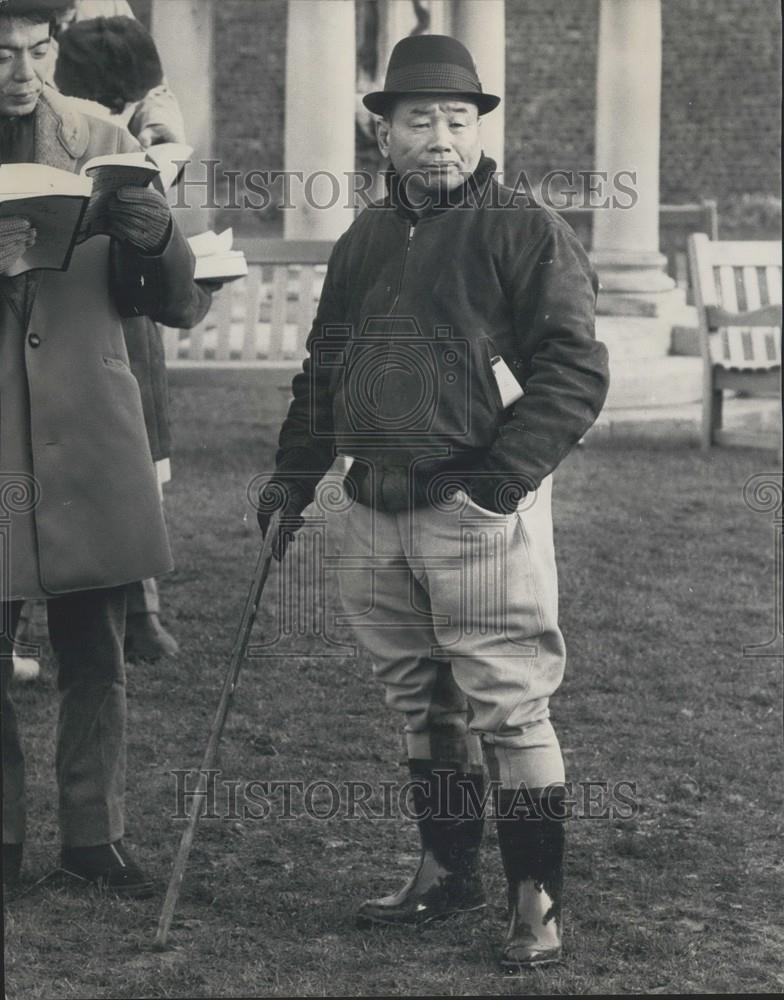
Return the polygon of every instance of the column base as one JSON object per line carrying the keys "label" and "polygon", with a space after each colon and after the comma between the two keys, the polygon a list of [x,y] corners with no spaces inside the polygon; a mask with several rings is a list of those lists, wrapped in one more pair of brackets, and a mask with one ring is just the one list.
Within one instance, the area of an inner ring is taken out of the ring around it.
{"label": "column base", "polygon": [[658,252],[602,250],[592,252],[591,257],[599,275],[600,289],[597,310],[602,315],[660,316],[662,309],[670,312],[671,304],[668,294],[676,290],[676,283],[666,272],[666,257]]}
{"label": "column base", "polygon": [[686,290],[676,287],[665,291],[641,293],[609,292],[601,288],[597,304],[597,336],[601,330],[600,339],[605,338],[609,348],[616,359],[624,360],[665,357],[673,352],[672,329],[690,328],[697,325],[693,307],[686,306]]}

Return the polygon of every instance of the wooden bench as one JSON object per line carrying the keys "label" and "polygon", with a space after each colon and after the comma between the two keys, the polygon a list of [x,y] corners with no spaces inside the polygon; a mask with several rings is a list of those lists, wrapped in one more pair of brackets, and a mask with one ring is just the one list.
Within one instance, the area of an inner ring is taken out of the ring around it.
{"label": "wooden bench", "polygon": [[236,240],[234,248],[244,250],[248,263],[249,277],[227,284],[215,297],[213,307],[204,321],[191,331],[164,328],[164,341],[170,385],[183,385],[265,383],[276,386],[290,379],[305,357],[305,342],[314,318],[332,244],[328,241]]}
{"label": "wooden bench", "polygon": [[782,249],[778,241],[711,241],[706,233],[696,233],[689,237],[689,258],[699,322],[699,331],[704,372],[702,422],[702,441],[704,449],[718,443],[779,447],[780,432],[742,431],[721,429],[724,390],[735,390],[749,396],[778,396],[780,388],[782,305]]}

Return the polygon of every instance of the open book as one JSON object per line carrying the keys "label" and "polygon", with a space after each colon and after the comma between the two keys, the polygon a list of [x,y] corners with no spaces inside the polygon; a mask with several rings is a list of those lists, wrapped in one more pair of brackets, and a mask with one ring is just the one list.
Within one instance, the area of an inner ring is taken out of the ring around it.
{"label": "open book", "polygon": [[229,228],[218,234],[210,230],[192,237],[188,241],[196,259],[195,280],[213,280],[230,281],[248,275],[247,262],[243,251],[233,249],[233,230]]}
{"label": "open book", "polygon": [[19,216],[28,219],[37,234],[35,243],[8,273],[10,277],[34,269],[67,270],[75,245],[92,236],[106,231],[106,215],[110,196],[125,185],[145,187],[152,183],[162,192],[175,181],[192,152],[192,148],[175,142],[152,147],[147,151],[94,157],[86,163],[79,174],[36,163],[0,164],[0,217]]}

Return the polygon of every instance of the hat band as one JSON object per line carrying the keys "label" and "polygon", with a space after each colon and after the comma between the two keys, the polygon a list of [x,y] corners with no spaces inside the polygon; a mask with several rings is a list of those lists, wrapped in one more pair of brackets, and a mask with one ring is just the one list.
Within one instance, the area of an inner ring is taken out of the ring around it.
{"label": "hat band", "polygon": [[475,75],[465,68],[455,64],[439,63],[423,63],[409,65],[388,72],[384,89],[389,92],[400,91],[436,90],[468,92],[482,94],[481,86]]}

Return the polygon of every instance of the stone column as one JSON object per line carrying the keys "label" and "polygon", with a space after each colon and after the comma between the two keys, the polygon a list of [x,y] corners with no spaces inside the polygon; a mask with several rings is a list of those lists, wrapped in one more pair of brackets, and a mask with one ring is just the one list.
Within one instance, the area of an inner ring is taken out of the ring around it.
{"label": "stone column", "polygon": [[617,193],[620,203],[627,204],[631,198],[616,190],[613,180],[621,172],[633,171],[637,178],[631,185],[627,174],[621,174],[621,183],[635,188],[638,201],[631,207],[608,207],[595,210],[593,229],[593,258],[606,293],[656,293],[674,288],[674,282],[665,272],[666,259],[659,251],[659,189],[661,54],[661,0],[601,0],[600,11],[597,86],[596,146],[596,170],[607,172],[609,179],[608,198]]}
{"label": "stone column", "polygon": [[501,105],[482,119],[483,146],[485,153],[495,159],[501,173],[504,166],[504,126],[505,104],[504,98],[505,78],[505,0],[455,0],[452,13],[452,32],[470,51],[476,64],[483,90],[500,95],[502,99]]}
{"label": "stone column", "polygon": [[[194,147],[193,164],[188,167],[186,176],[198,182],[205,178],[206,168],[199,166],[198,161],[213,157],[213,0],[153,0],[151,28],[169,86],[178,99],[183,114],[188,144]],[[183,228],[188,232],[197,232],[209,227],[211,214],[209,208],[199,206],[206,201],[205,188],[196,184],[186,190],[185,198],[190,206],[181,217]]]}
{"label": "stone column", "polygon": [[302,172],[304,178],[290,181],[292,208],[284,209],[284,236],[289,239],[337,239],[353,221],[354,213],[350,205],[350,177],[355,161],[355,64],[356,60],[355,7],[353,0],[288,0],[285,105],[285,170]]}

